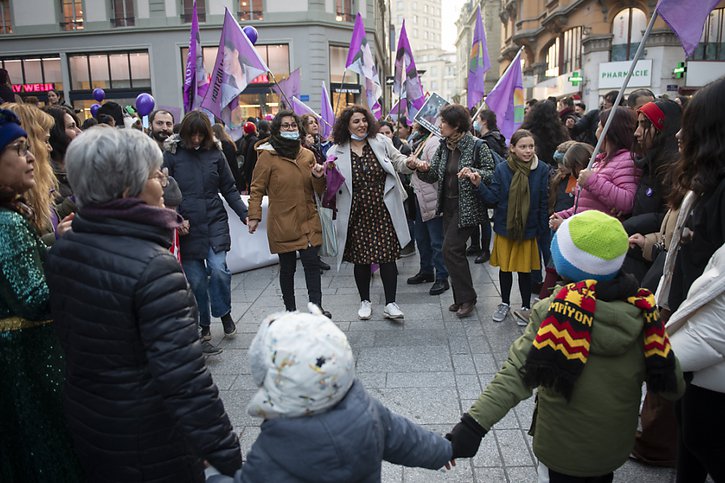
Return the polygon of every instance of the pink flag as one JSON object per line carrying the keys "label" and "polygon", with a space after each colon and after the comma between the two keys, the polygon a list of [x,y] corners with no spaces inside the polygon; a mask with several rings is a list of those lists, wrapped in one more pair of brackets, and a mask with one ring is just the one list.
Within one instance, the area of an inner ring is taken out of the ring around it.
{"label": "pink flag", "polygon": [[368,106],[378,120],[382,116],[382,108],[377,100],[383,95],[383,90],[380,82],[377,68],[365,35],[365,30],[361,14],[358,12],[355,23],[346,63],[347,68],[363,76],[365,80],[365,87]]}
{"label": "pink flag", "polygon": [[238,97],[253,79],[270,71],[227,8],[226,11],[220,42],[209,88],[201,106],[220,118],[232,129],[242,122],[233,123],[231,112],[238,107]]}
{"label": "pink flag", "polygon": [[285,97],[291,101],[292,97],[299,97],[300,93],[300,88],[301,72],[299,67],[289,74],[289,77],[272,86],[272,89],[280,95],[281,101],[286,104]]}
{"label": "pink flag", "polygon": [[334,112],[325,83],[323,80],[322,84],[321,101],[321,120],[322,138],[325,140],[329,139],[332,132],[335,121],[335,116]]}
{"label": "pink flag", "polygon": [[198,108],[200,105],[206,93],[209,81],[205,72],[202,53],[202,49],[200,42],[196,0],[194,0],[193,7],[188,56],[186,65],[183,90],[184,106],[185,113]]}
{"label": "pink flag", "polygon": [[656,10],[679,38],[682,45],[688,57],[692,56],[700,41],[705,23],[712,10],[719,4],[720,0],[660,0],[657,5]]}

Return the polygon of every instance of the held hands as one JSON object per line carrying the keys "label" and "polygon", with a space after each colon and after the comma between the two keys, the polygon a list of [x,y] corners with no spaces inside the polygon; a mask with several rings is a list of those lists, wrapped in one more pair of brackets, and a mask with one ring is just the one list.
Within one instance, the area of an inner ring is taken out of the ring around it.
{"label": "held hands", "polygon": [[481,442],[487,431],[476,422],[468,413],[464,413],[459,423],[444,437],[452,443],[452,456],[451,465],[455,466],[455,459],[460,458],[469,458],[475,456],[479,448]]}
{"label": "held hands", "polygon": [[315,163],[312,168],[312,175],[316,178],[320,178],[325,175],[324,174],[325,169],[324,165]]}
{"label": "held hands", "polygon": [[418,159],[414,156],[412,156],[407,159],[406,164],[409,169],[416,171],[425,172],[429,171],[430,167],[429,163]]}
{"label": "held hands", "polygon": [[562,218],[558,215],[555,213],[550,216],[549,221],[549,228],[554,231],[556,231],[563,222],[563,218]]}
{"label": "held hands", "polygon": [[589,179],[593,174],[593,171],[590,169],[583,169],[585,170],[580,171],[579,176],[577,180],[578,185],[582,187],[584,187]]}
{"label": "held hands", "polygon": [[463,167],[458,173],[458,179],[467,179],[477,188],[480,184],[482,179],[480,173],[468,167]]}
{"label": "held hands", "polygon": [[247,222],[248,230],[250,234],[254,234],[259,224],[259,220],[257,220],[247,219]]}

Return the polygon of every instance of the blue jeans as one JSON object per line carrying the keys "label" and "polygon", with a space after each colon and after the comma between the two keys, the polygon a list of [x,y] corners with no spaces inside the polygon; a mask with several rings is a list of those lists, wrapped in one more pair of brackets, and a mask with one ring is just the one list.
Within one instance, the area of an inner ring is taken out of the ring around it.
{"label": "blue jeans", "polygon": [[209,327],[211,322],[210,317],[210,306],[213,317],[221,317],[231,312],[231,274],[226,263],[226,251],[216,252],[210,247],[206,259],[182,259],[182,265],[188,281],[195,296],[199,312],[199,325],[205,327]]}
{"label": "blue jeans", "polygon": [[448,279],[448,272],[444,263],[442,252],[443,236],[443,223],[441,217],[436,217],[426,222],[422,221],[420,209],[416,198],[416,220],[414,225],[415,231],[415,238],[420,258],[420,273],[434,273],[435,267],[435,280]]}

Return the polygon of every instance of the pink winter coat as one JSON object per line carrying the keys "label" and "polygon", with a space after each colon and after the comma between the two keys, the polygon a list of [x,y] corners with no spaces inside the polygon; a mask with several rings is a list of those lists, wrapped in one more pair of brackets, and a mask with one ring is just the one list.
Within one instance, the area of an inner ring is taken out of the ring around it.
{"label": "pink winter coat", "polygon": [[[632,212],[636,192],[641,172],[635,165],[631,154],[628,150],[622,149],[614,154],[611,158],[601,157],[594,163],[593,168],[594,173],[588,178],[584,188],[579,187],[577,193],[578,200],[577,213],[589,210],[597,210],[615,216],[621,213],[620,217],[624,217]],[[574,215],[574,206],[557,214],[565,219]]]}

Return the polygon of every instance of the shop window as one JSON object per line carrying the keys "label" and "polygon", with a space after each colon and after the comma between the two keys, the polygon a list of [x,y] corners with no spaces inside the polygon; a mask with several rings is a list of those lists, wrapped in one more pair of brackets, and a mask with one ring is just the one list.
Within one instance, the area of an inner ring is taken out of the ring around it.
{"label": "shop window", "polygon": [[62,12],[60,25],[62,29],[66,31],[81,30],[84,28],[83,23],[83,7],[82,0],[60,0],[61,12]]}
{"label": "shop window", "polygon": [[725,8],[720,8],[712,11],[706,21],[700,42],[695,52],[692,57],[692,60],[725,60]]}
{"label": "shop window", "polygon": [[23,58],[13,58],[0,59],[0,68],[5,68],[8,72],[15,91],[21,95],[34,95],[44,99],[40,94],[52,89],[58,91],[63,91],[62,77],[60,71],[60,58],[56,56],[48,57],[38,56]]}
{"label": "shop window", "polygon": [[360,93],[359,78],[358,74],[351,71],[346,71],[346,63],[349,46],[340,46],[330,45],[329,49],[330,69],[330,89],[331,93],[330,100],[337,115],[349,105],[355,104],[357,97]]}
{"label": "shop window", "polygon": [[134,51],[132,52],[115,52],[107,54],[72,54],[68,56],[71,81],[71,90],[75,91],[84,90],[91,90],[97,87],[108,89],[138,89],[150,87],[150,70],[148,53],[144,51]]}
{"label": "shop window", "polygon": [[[182,12],[181,17],[183,22],[188,23],[192,22],[193,12],[193,8],[194,0],[182,0],[182,6],[181,4]],[[206,22],[206,7],[205,9],[206,0],[196,0],[198,22]]]}
{"label": "shop window", "polygon": [[111,9],[112,15],[110,19],[112,26],[117,27],[135,26],[134,5],[134,0],[111,0]]}
{"label": "shop window", "polygon": [[0,34],[5,34],[12,33],[12,27],[10,5],[10,0],[0,0]]}
{"label": "shop window", "polygon": [[559,75],[560,66],[559,62],[560,56],[559,58],[560,46],[559,40],[558,38],[547,48],[546,63],[547,68],[544,75],[547,77],[555,77]]}
{"label": "shop window", "polygon": [[91,88],[111,88],[109,68],[109,59],[108,55],[103,54],[99,55],[89,55],[89,61],[91,84]]}
{"label": "shop window", "polygon": [[263,20],[263,0],[239,0],[238,17],[239,21]]}
{"label": "shop window", "polygon": [[354,22],[355,18],[354,7],[354,0],[336,0],[336,20],[339,22]]}
{"label": "shop window", "polygon": [[581,56],[582,48],[581,44],[582,36],[582,27],[574,27],[564,32],[563,35],[562,64],[563,70],[560,74],[568,73],[577,70],[581,67]]}
{"label": "shop window", "polygon": [[[141,52],[133,52],[129,53],[129,61],[131,73],[132,88],[150,88],[151,86],[149,55],[145,50]],[[115,87],[115,79],[112,80]]]}
{"label": "shop window", "polygon": [[632,60],[641,41],[646,28],[647,20],[645,13],[641,10],[637,8],[625,8],[617,13],[613,20],[612,29],[613,38],[612,42],[611,61],[623,61]]}

